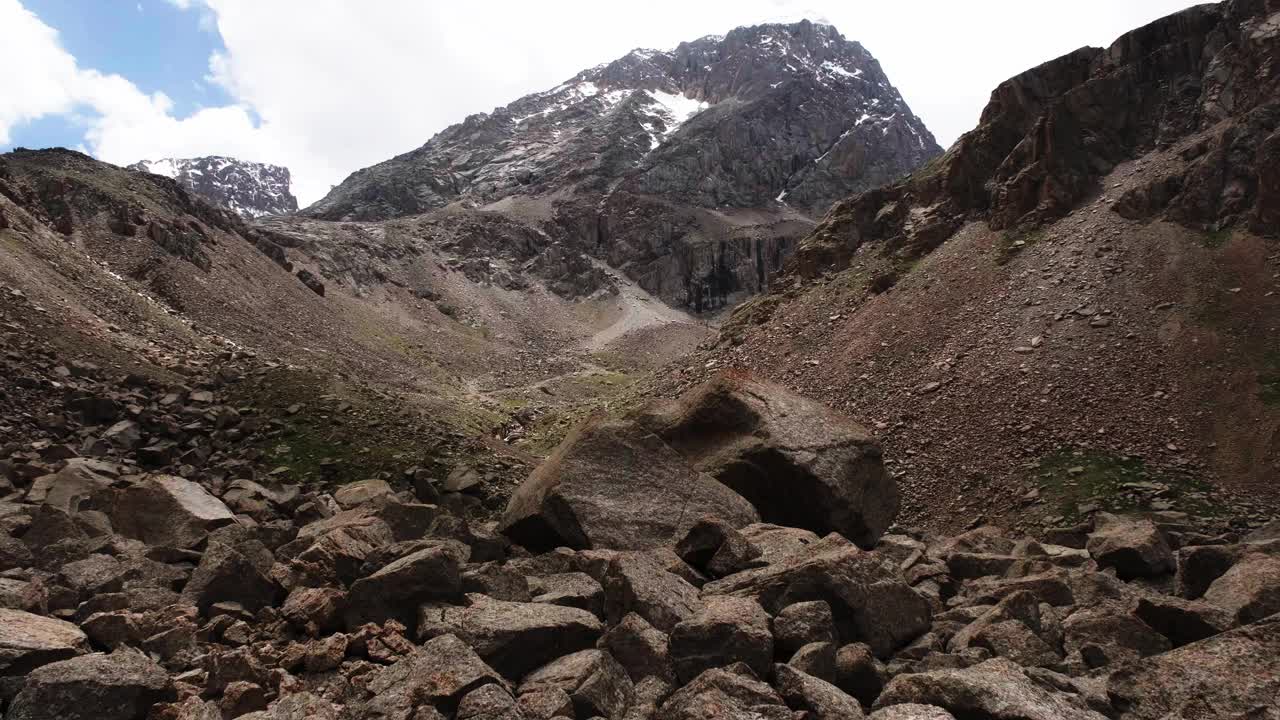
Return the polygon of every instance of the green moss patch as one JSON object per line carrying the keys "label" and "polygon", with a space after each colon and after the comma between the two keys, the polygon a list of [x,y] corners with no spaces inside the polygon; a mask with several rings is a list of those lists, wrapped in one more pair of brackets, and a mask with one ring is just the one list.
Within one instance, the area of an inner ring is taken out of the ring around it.
{"label": "green moss patch", "polygon": [[1188,473],[1150,468],[1142,459],[1099,453],[1062,451],[1043,457],[1034,473],[1045,502],[1068,521],[1079,521],[1093,509],[1115,512],[1172,509],[1203,515],[1213,515],[1217,512],[1210,498],[1211,486],[1200,477]]}

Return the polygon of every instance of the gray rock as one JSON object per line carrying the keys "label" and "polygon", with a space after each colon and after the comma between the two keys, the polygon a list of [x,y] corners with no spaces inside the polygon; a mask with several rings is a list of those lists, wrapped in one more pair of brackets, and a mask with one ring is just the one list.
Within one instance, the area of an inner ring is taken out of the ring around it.
{"label": "gray rock", "polygon": [[708,584],[702,589],[705,596],[726,595],[755,598],[766,611],[776,612],[798,601],[822,599],[831,607],[840,641],[864,641],[880,656],[886,656],[928,629],[931,613],[929,602],[904,583],[894,569],[882,563],[875,554],[863,551],[839,535],[832,534],[806,549],[763,568],[748,570]]}
{"label": "gray rock", "polygon": [[896,483],[882,468],[880,446],[864,428],[822,404],[797,395],[778,385],[724,372],[675,401],[654,404],[642,412],[639,421],[662,438],[701,471],[711,475],[751,502],[766,522],[807,529],[820,534],[838,532],[865,548],[872,548],[897,515],[899,499]]}
{"label": "gray rock", "polygon": [[492,667],[508,678],[517,679],[558,657],[594,646],[603,629],[599,620],[590,613],[579,609],[539,603],[517,603],[494,600],[480,595],[468,595],[469,606],[436,608],[424,606],[422,614],[429,616],[422,624],[432,623],[449,629],[474,649]]}
{"label": "gray rock", "polygon": [[1123,720],[1161,720],[1176,717],[1233,718],[1268,718],[1267,712],[1274,712],[1280,692],[1280,616],[1264,620],[1122,667],[1108,675],[1106,691]]}
{"label": "gray rock", "polygon": [[836,642],[836,636],[833,617],[830,606],[825,601],[811,601],[792,604],[779,611],[773,622],[773,631],[780,654],[787,656],[797,651],[800,647],[813,643]]}
{"label": "gray rock", "polygon": [[981,717],[996,720],[1103,720],[1105,716],[1085,708],[1078,698],[1044,688],[1028,679],[1019,666],[1006,659],[996,658],[968,668],[899,675],[891,680],[875,703],[876,709],[902,704],[935,705],[958,717]]}
{"label": "gray rock", "polygon": [[368,479],[344,485],[333,492],[333,499],[343,510],[349,510],[381,497],[392,494],[393,490],[385,480],[377,479]]}
{"label": "gray rock", "polygon": [[176,548],[191,548],[203,541],[213,529],[235,523],[235,517],[222,502],[195,483],[175,476],[156,475],[121,491],[115,500],[110,514],[113,527],[124,536],[139,539],[147,544]]}
{"label": "gray rock", "polygon": [[1211,545],[1209,546],[1193,546],[1181,548],[1177,554],[1176,590],[1178,595],[1187,599],[1199,599],[1215,580],[1227,571],[1242,555],[1241,547],[1232,545]]}
{"label": "gray rock", "polygon": [[1125,580],[1140,577],[1154,577],[1175,572],[1176,566],[1172,551],[1162,531],[1150,520],[1127,517],[1118,517],[1103,513],[1095,515],[1095,531],[1091,533],[1087,545],[1089,553],[1101,568],[1115,568],[1118,576]]}
{"label": "gray rock", "polygon": [[1062,623],[1064,638],[1063,648],[1070,653],[1079,653],[1089,667],[1099,667],[1110,663],[1134,659],[1168,651],[1172,647],[1169,640],[1132,615],[1115,613],[1107,609],[1086,608],[1075,612]]}
{"label": "gray rock", "polygon": [[1148,626],[1165,636],[1175,648],[1207,638],[1230,629],[1235,624],[1231,613],[1208,603],[1161,595],[1140,598],[1133,614]]}
{"label": "gray rock", "polygon": [[707,597],[704,605],[698,611],[675,626],[671,633],[669,650],[676,677],[683,683],[688,683],[707,669],[726,666],[739,662],[743,663],[759,676],[766,676],[772,663],[774,652],[773,638],[770,632],[768,616],[754,599],[726,596]]}
{"label": "gray rock", "polygon": [[900,704],[885,707],[870,714],[870,720],[955,720],[955,717],[943,709],[932,705],[910,704]]}
{"label": "gray rock", "polygon": [[459,699],[470,690],[488,683],[503,683],[501,676],[480,658],[471,647],[454,635],[442,635],[429,640],[410,654],[378,672],[368,684],[368,689],[374,696],[368,706],[374,717],[409,717],[413,708],[418,704]]}
{"label": "gray rock", "polygon": [[367,577],[359,579],[350,586],[344,620],[350,630],[369,622],[379,624],[393,618],[408,626],[414,623],[418,606],[424,603],[460,599],[462,588],[461,567],[469,552],[454,541],[443,541],[436,545],[423,549],[394,561]]}
{"label": "gray rock", "polygon": [[808,712],[807,716],[813,720],[859,720],[864,717],[861,707],[858,702],[831,683],[806,674],[787,665],[775,665],[776,685],[780,694],[793,710]]}
{"label": "gray rock", "polygon": [[1049,665],[1061,661],[1061,632],[1044,617],[1045,612],[1035,596],[1025,590],[1007,596],[980,617],[959,631],[948,643],[948,650],[954,653],[973,646],[990,649],[995,655],[1007,658],[1021,665]]}
{"label": "gray rock", "polygon": [[182,591],[183,600],[203,611],[215,603],[225,601],[237,602],[251,611],[274,604],[281,593],[279,586],[271,577],[275,557],[264,545],[236,525],[215,532],[210,536],[208,545],[196,569]]}
{"label": "gray rock", "polygon": [[459,703],[455,716],[457,720],[526,720],[515,699],[505,687],[494,682],[479,687],[467,693]]}
{"label": "gray rock", "polygon": [[90,651],[88,638],[75,624],[14,609],[0,609],[0,675],[23,675],[43,665],[72,658]]}
{"label": "gray rock", "polygon": [[1251,553],[1246,555],[1210,585],[1204,596],[1204,601],[1230,612],[1237,623],[1243,624],[1256,621],[1280,611],[1280,556],[1258,553]]}
{"label": "gray rock", "polygon": [[657,677],[669,682],[675,680],[670,661],[668,636],[651,625],[637,613],[629,613],[605,633],[600,642],[601,647],[608,650],[623,667],[634,682],[639,682],[647,677]]}
{"label": "gray rock", "polygon": [[517,543],[534,550],[548,550],[558,546],[601,549],[646,549],[670,544],[701,516],[714,515],[737,527],[759,519],[751,505],[729,489],[695,470],[656,436],[632,424],[614,421],[594,420],[572,432],[513,494],[500,522],[500,530]]}
{"label": "gray rock", "polygon": [[757,679],[746,668],[733,667],[722,669],[712,669],[703,673],[669,697],[659,708],[655,720],[785,720],[794,720],[792,712],[773,688]]}
{"label": "gray rock", "polygon": [[580,572],[554,574],[540,578],[537,582],[539,592],[532,601],[579,608],[591,612],[599,617],[604,617],[604,591],[602,585],[590,576]]}
{"label": "gray rock", "polygon": [[834,684],[866,706],[872,705],[881,692],[888,678],[884,667],[874,655],[869,647],[862,643],[855,643],[839,648],[836,657],[836,672]]}
{"label": "gray rock", "polygon": [[626,671],[608,652],[591,649],[577,652],[560,658],[532,672],[522,680],[519,690],[520,695],[557,689],[569,694],[578,717],[602,716],[619,719],[635,699],[633,684]]}
{"label": "gray rock", "polygon": [[683,579],[667,571],[654,555],[647,553],[621,553],[610,562],[603,581],[606,615],[610,623],[618,623],[626,614],[635,612],[659,630],[670,632],[679,622],[693,614],[700,605],[698,590]]}
{"label": "gray rock", "polygon": [[27,675],[22,690],[13,701],[5,716],[6,720],[143,720],[154,704],[176,700],[177,696],[173,683],[164,669],[142,655],[131,651],[119,651],[110,655],[100,654],[86,655],[45,665]]}

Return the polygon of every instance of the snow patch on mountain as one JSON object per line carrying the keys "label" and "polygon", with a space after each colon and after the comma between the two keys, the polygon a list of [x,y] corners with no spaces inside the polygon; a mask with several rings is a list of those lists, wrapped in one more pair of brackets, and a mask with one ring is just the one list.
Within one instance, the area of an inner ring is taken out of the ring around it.
{"label": "snow patch on mountain", "polygon": [[289,213],[297,210],[297,200],[291,193],[291,178],[288,168],[221,156],[210,156],[198,158],[146,160],[130,165],[129,169],[172,178],[193,192],[248,218]]}

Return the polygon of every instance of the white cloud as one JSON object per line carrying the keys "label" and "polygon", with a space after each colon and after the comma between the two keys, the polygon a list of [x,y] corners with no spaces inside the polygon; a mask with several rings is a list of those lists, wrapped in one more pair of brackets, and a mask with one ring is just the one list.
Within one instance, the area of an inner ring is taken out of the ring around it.
{"label": "white cloud", "polygon": [[210,58],[208,78],[228,91],[236,104],[175,118],[167,98],[143,93],[126,80],[81,68],[57,43],[56,34],[11,0],[0,0],[0,67],[29,67],[29,73],[0,73],[0,143],[13,126],[47,114],[67,113],[86,105],[94,114],[84,140],[95,155],[118,164],[169,155],[226,154],[289,165],[301,203],[312,202],[352,171],[418,147],[434,133],[472,113],[491,110],[524,94],[552,87],[579,70],[618,57],[634,47],[664,47],[743,24],[802,16],[825,19],[872,51],[912,107],[945,146],[974,124],[993,87],[1007,77],[1085,44],[1106,44],[1126,30],[1192,3],[1185,0],[1081,0],[1072,4],[1027,3],[1023,0],[958,3],[948,0],[902,3],[837,0],[667,0],[622,4],[561,0],[536,3],[495,0],[443,3],[397,0],[355,4],[346,0],[311,0],[304,5],[256,0],[167,0],[175,6],[200,12],[227,50]]}

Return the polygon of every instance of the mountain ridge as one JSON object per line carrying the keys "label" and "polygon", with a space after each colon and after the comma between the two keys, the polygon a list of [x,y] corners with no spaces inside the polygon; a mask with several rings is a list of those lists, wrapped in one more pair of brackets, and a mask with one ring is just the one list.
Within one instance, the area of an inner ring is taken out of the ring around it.
{"label": "mountain ridge", "polygon": [[154,161],[143,160],[128,166],[128,169],[162,175],[176,180],[195,192],[247,218],[290,213],[298,209],[298,202],[291,192],[291,177],[288,168],[269,164],[242,160],[225,156],[205,156],[185,159],[166,158]]}

